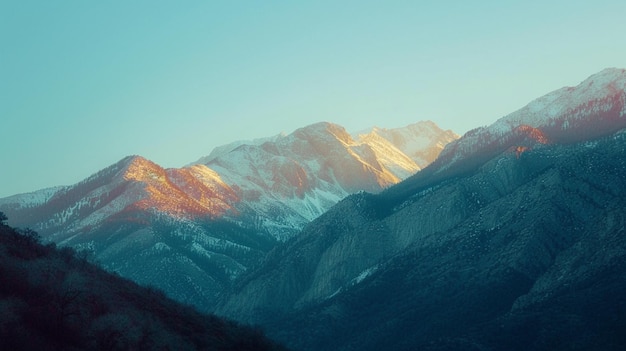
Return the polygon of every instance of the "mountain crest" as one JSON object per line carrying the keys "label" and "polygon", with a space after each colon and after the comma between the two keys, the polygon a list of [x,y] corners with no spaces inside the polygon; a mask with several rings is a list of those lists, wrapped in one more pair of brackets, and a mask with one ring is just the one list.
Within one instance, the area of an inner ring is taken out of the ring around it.
{"label": "mountain crest", "polygon": [[[0,209],[11,218],[11,224],[35,229],[48,239],[65,245],[92,250],[100,262],[123,275],[164,289],[181,300],[208,308],[216,302],[217,295],[238,276],[261,260],[262,256],[278,243],[294,237],[304,226],[352,193],[362,191],[377,193],[418,171],[420,167],[404,150],[416,151],[421,145],[425,148],[446,139],[439,136],[446,133],[435,128],[417,129],[405,132],[400,129],[391,130],[402,137],[402,150],[379,131],[364,139],[353,137],[341,126],[326,121],[301,128],[290,134],[248,141],[238,141],[217,148],[194,164],[181,168],[165,168],[141,156],[128,156],[75,185],[1,200]],[[414,138],[420,143],[410,143]]]}
{"label": "mountain crest", "polygon": [[165,170],[155,163],[140,156],[129,156],[120,161],[121,164],[125,164],[123,175],[124,180],[128,180],[146,182],[152,183],[158,181],[165,181],[166,177]]}
{"label": "mountain crest", "polygon": [[341,126],[333,123],[327,122],[319,122],[296,130],[293,134],[294,137],[309,140],[313,138],[317,138],[326,139],[326,136],[332,136],[337,140],[347,145],[353,144],[354,141],[348,132]]}
{"label": "mountain crest", "polygon": [[570,143],[590,140],[610,134],[626,127],[626,69],[609,68],[589,77],[577,86],[561,88],[531,102],[524,107],[500,119],[490,126],[477,128],[468,132],[461,138],[448,144],[436,162],[440,169],[447,169],[459,162],[468,163],[470,159],[486,159],[513,146],[531,146],[529,145],[516,145],[522,133],[540,143]]}
{"label": "mountain crest", "polygon": [[357,138],[361,141],[365,141],[373,139],[377,137],[385,139],[410,158],[420,169],[425,167],[431,163],[436,159],[447,144],[459,138],[457,134],[449,130],[444,131],[431,121],[421,121],[402,128],[389,129],[374,127],[369,133],[359,134]]}

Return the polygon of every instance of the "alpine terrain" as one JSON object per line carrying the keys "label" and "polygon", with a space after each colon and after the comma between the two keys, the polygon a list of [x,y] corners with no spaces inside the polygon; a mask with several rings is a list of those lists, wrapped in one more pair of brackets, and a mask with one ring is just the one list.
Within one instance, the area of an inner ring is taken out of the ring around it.
{"label": "alpine terrain", "polygon": [[261,266],[242,275],[229,296],[219,304],[218,313],[238,320],[260,324],[273,336],[297,350],[620,350],[626,348],[626,184],[626,69],[606,69],[575,86],[560,89],[540,98],[491,125],[475,129],[447,145],[437,160],[416,174],[378,194],[362,193],[351,195],[306,226],[301,233],[271,251]]}
{"label": "alpine terrain", "polygon": [[166,169],[140,156],[127,157],[75,185],[47,189],[0,199],[0,211],[6,213],[12,226],[33,228],[46,240],[88,252],[103,266],[137,282],[160,288],[177,300],[193,304],[205,311],[213,309],[218,296],[241,274],[261,261],[267,252],[279,243],[296,235],[302,227],[348,195],[363,190],[376,193],[413,174],[435,159],[447,143],[458,138],[453,132],[441,130],[433,122],[422,122],[402,128],[390,130],[375,128],[360,135],[351,136],[343,127],[329,123],[319,123],[299,129],[292,133],[248,142],[237,142],[217,148],[209,155],[188,166],[178,169]]}

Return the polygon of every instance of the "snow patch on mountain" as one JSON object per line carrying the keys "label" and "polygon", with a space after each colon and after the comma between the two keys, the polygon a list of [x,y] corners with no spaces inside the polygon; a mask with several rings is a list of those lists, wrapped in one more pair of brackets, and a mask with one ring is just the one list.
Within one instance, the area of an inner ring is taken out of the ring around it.
{"label": "snow patch on mountain", "polygon": [[457,134],[449,130],[444,131],[431,121],[423,121],[401,128],[388,129],[375,127],[368,132],[358,134],[359,140],[365,141],[376,136],[382,138],[398,149],[410,158],[421,168],[422,168],[433,162],[447,144],[459,138]]}
{"label": "snow patch on mountain", "polygon": [[[112,190],[110,186],[104,186],[87,195],[86,199],[82,201],[82,204],[86,205],[91,203],[95,210],[68,229],[77,229],[97,225],[105,220],[118,213],[119,213],[134,202],[141,198],[140,196],[127,196],[123,195],[115,197],[110,201],[100,207],[101,199],[104,194],[108,194]],[[138,189],[127,194],[129,195],[137,195],[142,192]]]}
{"label": "snow patch on mountain", "polygon": [[[357,138],[363,142],[376,145],[375,141],[384,141],[408,157],[415,165],[418,170],[410,170],[405,173],[394,164],[403,164],[402,168],[407,169],[409,168],[396,158],[390,160],[390,168],[400,179],[404,179],[430,164],[437,158],[447,144],[459,138],[457,134],[449,130],[444,131],[431,121],[423,121],[401,128],[389,129],[374,127],[368,131],[363,131],[357,134]],[[384,157],[387,153],[383,151],[379,153],[382,162],[386,162],[388,158]]]}
{"label": "snow patch on mountain", "polygon": [[[625,124],[623,119],[626,106],[626,69],[608,68],[588,78],[575,87],[565,87],[554,91],[534,100],[522,108],[498,120],[490,126],[477,128],[468,132],[461,138],[448,144],[442,153],[441,158],[448,165],[465,158],[471,154],[513,138],[515,133],[526,132],[519,127],[524,126],[536,129],[545,135],[548,142],[563,140],[569,141],[582,140],[599,136],[615,130]],[[442,169],[448,167],[444,165]]]}
{"label": "snow patch on mountain", "polygon": [[487,129],[493,132],[498,131],[502,133],[509,131],[514,127],[524,124],[537,128],[538,127],[554,125],[555,119],[566,116],[570,119],[583,118],[588,115],[609,110],[613,107],[612,101],[606,98],[617,94],[623,95],[626,88],[626,69],[609,68],[591,76],[575,87],[564,87],[548,94],[533,101],[521,109],[499,120]]}
{"label": "snow patch on mountain", "polygon": [[[215,148],[209,155],[186,167],[166,169],[140,156],[129,156],[72,186],[47,189],[0,200],[2,208],[12,208],[17,211],[33,208],[35,215],[12,212],[10,217],[47,235],[53,234],[60,242],[82,230],[89,230],[111,221],[125,221],[130,220],[149,223],[154,219],[184,223],[197,218],[221,218],[267,233],[280,240],[287,240],[303,227],[349,194],[360,191],[378,192],[419,171],[427,159],[419,153],[422,148],[429,154],[441,152],[441,144],[448,142],[455,134],[440,129],[431,122],[421,122],[407,127],[388,130],[377,128],[355,138],[339,125],[322,122],[297,129],[292,133],[246,141],[239,141]],[[193,228],[186,228],[183,235],[189,235]]]}
{"label": "snow patch on mountain", "polygon": [[281,133],[271,137],[259,138],[248,140],[240,140],[236,141],[223,145],[217,147],[213,149],[209,155],[202,157],[196,161],[189,165],[200,164],[206,164],[219,157],[225,155],[234,150],[238,147],[244,145],[261,145],[266,142],[273,142],[280,138],[284,137],[287,134]]}
{"label": "snow patch on mountain", "polygon": [[171,249],[171,247],[166,244],[162,242],[158,242],[154,244],[153,249],[157,252],[163,252],[170,251]]}
{"label": "snow patch on mountain", "polygon": [[358,276],[354,278],[351,282],[352,286],[360,283],[369,276],[371,275],[378,270],[379,266],[380,265],[375,265],[361,272]]}
{"label": "snow patch on mountain", "polygon": [[191,251],[194,252],[195,252],[207,258],[211,258],[212,254],[201,246],[201,245],[197,243],[193,243],[191,246]]}
{"label": "snow patch on mountain", "polygon": [[0,199],[0,205],[4,205],[11,206],[17,209],[32,208],[44,204],[50,200],[58,191],[65,187],[59,186],[57,187],[52,187],[28,193],[20,194],[15,195]]}
{"label": "snow patch on mountain", "polygon": [[[198,161],[218,174],[224,182],[234,189],[242,200],[238,208],[240,212],[251,211],[263,219],[255,224],[270,231],[274,236],[284,240],[346,196],[357,191],[378,192],[421,170],[415,161],[388,139],[380,135],[395,136],[396,141],[406,150],[413,153],[424,164],[424,155],[418,155],[420,148],[434,147],[437,155],[443,144],[456,137],[454,133],[442,131],[431,122],[425,122],[407,127],[412,129],[404,134],[401,128],[390,130],[374,130],[355,139],[342,127],[331,123],[321,122],[299,129],[288,135],[281,135],[248,143],[238,142],[217,148],[208,156]],[[421,138],[417,143],[412,140]]]}

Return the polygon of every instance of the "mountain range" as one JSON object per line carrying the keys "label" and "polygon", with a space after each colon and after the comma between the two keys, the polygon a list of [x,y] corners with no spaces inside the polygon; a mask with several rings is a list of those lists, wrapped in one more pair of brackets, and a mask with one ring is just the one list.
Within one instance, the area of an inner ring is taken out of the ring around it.
{"label": "mountain range", "polygon": [[447,145],[437,160],[414,176],[378,194],[360,193],[348,197],[305,227],[299,235],[270,252],[262,266],[243,275],[227,298],[220,303],[217,313],[265,326],[270,334],[298,350],[416,350],[585,350],[590,349],[617,350],[624,347],[626,268],[626,129],[626,69],[606,69],[575,87],[556,90],[489,126],[476,129]]}
{"label": "mountain range", "polygon": [[261,325],[270,336],[297,350],[622,350],[626,345],[626,275],[626,70],[610,68],[593,75],[575,87],[562,88],[537,99],[488,126],[477,128],[460,137],[426,122],[395,130],[374,129],[354,135],[331,123],[312,124],[290,134],[226,145],[182,169],[165,169],[138,156],[129,157],[78,184],[0,199],[0,210],[8,215],[13,225],[33,227],[50,240],[92,252],[102,265],[141,283],[155,285],[177,299],[237,321]]}
{"label": "mountain range", "polygon": [[181,169],[165,169],[141,156],[129,156],[74,185],[43,190],[0,199],[0,210],[7,214],[12,226],[33,228],[47,240],[90,252],[93,258],[105,267],[141,283],[158,287],[180,301],[191,303],[204,310],[211,310],[218,296],[242,273],[259,262],[271,248],[295,235],[306,224],[327,210],[347,195],[360,191],[379,192],[416,172],[436,158],[446,144],[459,137],[450,131],[444,131],[431,122],[421,122],[399,129],[383,129],[377,128],[352,136],[342,126],[324,122],[305,127],[288,134],[246,142],[237,142],[217,148],[207,156]]}

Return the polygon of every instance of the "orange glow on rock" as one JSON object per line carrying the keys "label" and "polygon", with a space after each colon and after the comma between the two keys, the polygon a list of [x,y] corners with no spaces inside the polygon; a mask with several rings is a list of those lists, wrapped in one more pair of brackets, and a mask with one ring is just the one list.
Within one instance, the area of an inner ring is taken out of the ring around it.
{"label": "orange glow on rock", "polygon": [[550,143],[548,138],[540,129],[536,128],[526,125],[521,125],[516,128],[516,129],[521,132],[523,133],[532,139],[542,144],[546,144]]}
{"label": "orange glow on rock", "polygon": [[202,165],[198,165],[187,168],[166,170],[152,162],[141,157],[135,157],[130,163],[125,171],[123,176],[125,180],[140,183],[144,193],[140,200],[133,203],[130,207],[143,210],[151,210],[164,213],[177,218],[220,217],[229,212],[235,211],[233,204],[240,200],[235,191],[222,181],[217,173]]}

